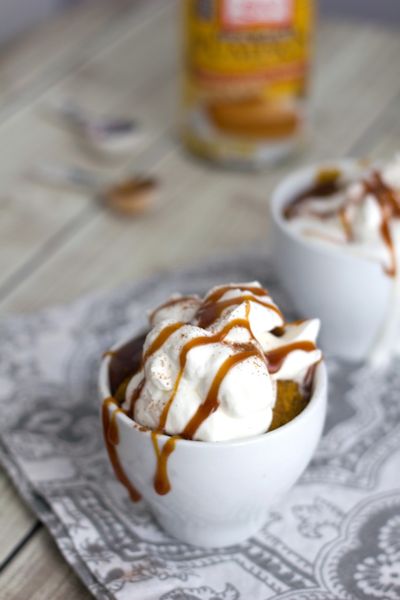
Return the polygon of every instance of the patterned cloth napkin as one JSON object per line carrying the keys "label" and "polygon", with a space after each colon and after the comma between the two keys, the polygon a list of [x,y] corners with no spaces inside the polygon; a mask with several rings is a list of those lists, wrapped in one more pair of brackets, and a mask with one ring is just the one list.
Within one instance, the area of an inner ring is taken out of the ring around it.
{"label": "patterned cloth napkin", "polygon": [[384,372],[371,372],[363,366],[356,367],[328,359],[330,375],[329,412],[324,436],[312,463],[296,487],[288,495],[285,502],[273,509],[261,533],[241,545],[215,550],[192,547],[177,542],[161,532],[142,503],[133,505],[112,472],[103,446],[97,394],[97,375],[102,352],[118,339],[143,329],[147,311],[173,292],[202,292],[217,283],[258,279],[268,286],[276,301],[290,312],[290,308],[263,253],[251,253],[189,271],[166,274],[137,285],[85,298],[69,306],[53,308],[37,314],[7,319],[0,324],[0,458],[20,493],[52,533],[62,553],[97,599],[186,600],[265,600],[272,598],[299,600],[400,600],[400,365],[398,359]]}

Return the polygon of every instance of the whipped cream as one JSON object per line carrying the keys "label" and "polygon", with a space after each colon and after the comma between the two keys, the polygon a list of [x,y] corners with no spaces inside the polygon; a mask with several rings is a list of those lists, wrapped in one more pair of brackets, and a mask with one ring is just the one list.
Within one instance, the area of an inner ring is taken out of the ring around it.
{"label": "whipped cream", "polygon": [[142,369],[133,376],[127,387],[124,406],[137,423],[156,431],[202,441],[218,441],[238,439],[265,433],[271,424],[279,380],[293,380],[303,386],[308,370],[321,359],[321,351],[315,346],[320,324],[317,319],[286,325],[282,314],[266,290],[257,282],[215,287],[202,299],[197,296],[174,296],[150,315],[151,329],[144,342]]}
{"label": "whipped cream", "polygon": [[290,222],[290,226],[301,235],[320,243],[335,244],[347,252],[380,262],[389,275],[394,276],[398,269],[400,250],[400,154],[386,164],[367,167],[355,164],[353,169],[343,172],[332,170],[331,188],[328,193],[324,193],[317,175],[315,186],[295,200],[287,207],[285,213]]}

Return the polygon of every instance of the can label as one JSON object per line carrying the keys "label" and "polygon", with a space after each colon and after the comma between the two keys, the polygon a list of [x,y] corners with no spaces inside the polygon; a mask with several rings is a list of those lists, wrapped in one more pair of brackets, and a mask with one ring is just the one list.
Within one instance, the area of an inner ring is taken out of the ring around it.
{"label": "can label", "polygon": [[232,30],[236,30],[246,28],[254,28],[287,27],[291,25],[293,17],[293,0],[256,0],[252,1],[234,0],[226,0],[221,3],[221,11],[222,23],[224,27]]}
{"label": "can label", "polygon": [[185,132],[191,146],[201,146],[201,152],[212,157],[230,150],[234,153],[250,155],[269,143],[284,142],[298,135],[302,125],[310,59],[310,42],[313,20],[313,0],[183,0],[185,13],[185,49],[184,64]]}

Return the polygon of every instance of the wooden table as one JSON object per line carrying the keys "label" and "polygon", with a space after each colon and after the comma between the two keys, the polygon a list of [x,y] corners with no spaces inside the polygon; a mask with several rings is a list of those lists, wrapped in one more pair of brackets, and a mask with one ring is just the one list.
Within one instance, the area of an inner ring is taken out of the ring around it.
{"label": "wooden table", "polygon": [[[184,155],[175,137],[178,106],[177,59],[179,55],[177,7],[175,0],[140,0],[133,2],[93,2],[51,22],[6,50],[0,57],[0,184],[0,310],[3,316],[11,312],[30,311],[56,302],[66,302],[92,289],[109,287],[153,273],[175,264],[179,265],[267,240],[267,207],[269,191],[290,167],[318,159],[347,155],[388,157],[396,150],[400,133],[400,33],[350,22],[324,22],[319,25],[316,73],[313,97],[314,132],[305,151],[288,164],[259,174],[230,173],[212,169]],[[0,596],[6,600],[84,599],[90,596],[60,556],[49,535],[18,497],[4,473],[0,478]],[[163,182],[159,208],[135,220],[117,218],[95,203],[87,194],[44,188],[27,182],[23,173],[37,161],[50,160],[100,169],[112,178],[129,169],[153,172]],[[69,96],[96,112],[129,113],[141,120],[145,134],[142,144],[123,165],[101,164],[79,147],[71,133],[47,119],[44,109],[48,101]]]}

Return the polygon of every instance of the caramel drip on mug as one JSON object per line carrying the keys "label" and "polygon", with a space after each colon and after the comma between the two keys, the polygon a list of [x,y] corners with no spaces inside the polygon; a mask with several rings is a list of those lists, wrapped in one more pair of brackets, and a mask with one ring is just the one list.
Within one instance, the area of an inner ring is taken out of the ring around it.
{"label": "caramel drip on mug", "polygon": [[218,395],[220,387],[225,377],[234,366],[246,360],[251,357],[259,357],[260,353],[254,347],[253,349],[240,352],[229,357],[222,363],[213,381],[205,400],[198,408],[194,415],[189,421],[182,432],[181,437],[188,439],[192,439],[197,430],[208,417],[218,408],[219,404]]}
{"label": "caramel drip on mug", "polygon": [[219,332],[210,336],[200,336],[190,340],[182,347],[179,358],[180,365],[180,369],[177,377],[170,397],[165,405],[161,414],[158,428],[161,432],[164,430],[168,416],[169,410],[176,395],[185,367],[188,353],[192,349],[199,346],[220,342],[221,342],[232,329],[236,327],[242,327],[247,329],[252,334],[248,320],[238,318],[229,323]]}
{"label": "caramel drip on mug", "polygon": [[285,345],[277,348],[266,353],[266,356],[268,364],[268,368],[269,372],[273,374],[279,371],[286,357],[292,352],[296,350],[301,350],[307,352],[311,352],[316,350],[316,346],[314,342],[304,340]]}
{"label": "caramel drip on mug", "polygon": [[229,307],[238,305],[246,301],[251,301],[271,310],[277,314],[283,319],[283,316],[279,308],[272,304],[264,302],[250,295],[245,295],[226,300],[214,302],[207,301],[199,310],[197,314],[199,321],[199,327],[206,328],[213,324],[221,315],[224,310]]}
{"label": "caramel drip on mug", "polygon": [[[131,483],[125,473],[119,459],[118,452],[116,447],[119,442],[119,435],[117,419],[117,414],[124,412],[118,407],[114,398],[110,397],[103,401],[102,412],[103,434],[109,458],[117,479],[126,487],[132,501],[137,502],[142,498],[140,494]],[[111,416],[110,415],[110,406],[116,406]]]}
{"label": "caramel drip on mug", "polygon": [[178,436],[169,437],[161,450],[159,449],[157,436],[158,436],[157,432],[151,431],[151,437],[156,456],[157,463],[156,472],[154,478],[154,490],[160,495],[165,495],[171,490],[171,486],[168,475],[167,466],[168,459],[175,447]]}

